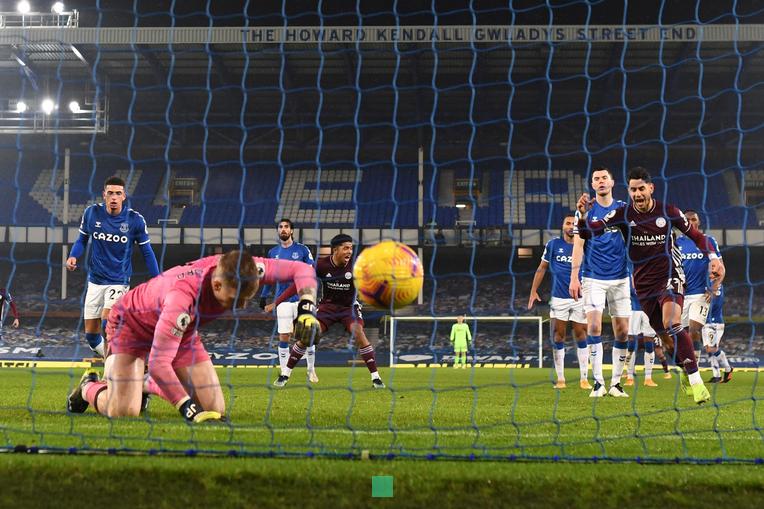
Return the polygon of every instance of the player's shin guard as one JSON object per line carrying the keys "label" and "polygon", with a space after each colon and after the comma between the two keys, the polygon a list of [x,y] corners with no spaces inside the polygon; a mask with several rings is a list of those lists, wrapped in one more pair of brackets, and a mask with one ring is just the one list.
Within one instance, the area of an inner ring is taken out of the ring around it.
{"label": "player's shin guard", "polygon": [[585,340],[577,342],[577,357],[579,365],[580,375],[580,380],[587,380],[588,376],[589,350],[587,343]]}
{"label": "player's shin guard", "polygon": [[592,371],[594,379],[601,384],[604,385],[603,367],[603,348],[600,336],[591,336],[587,336],[587,342],[590,348],[590,357],[592,365]]}
{"label": "player's shin guard", "polygon": [[615,339],[612,354],[613,368],[611,378],[611,386],[619,383],[622,375],[627,353],[627,341]]}
{"label": "player's shin guard", "polygon": [[360,349],[359,352],[373,378],[377,378],[373,376],[375,375],[378,371],[375,359],[375,353],[372,344],[365,347]]}
{"label": "player's shin guard", "polygon": [[558,381],[565,381],[564,370],[564,363],[565,351],[563,342],[555,342],[553,352],[554,363],[556,375]]}

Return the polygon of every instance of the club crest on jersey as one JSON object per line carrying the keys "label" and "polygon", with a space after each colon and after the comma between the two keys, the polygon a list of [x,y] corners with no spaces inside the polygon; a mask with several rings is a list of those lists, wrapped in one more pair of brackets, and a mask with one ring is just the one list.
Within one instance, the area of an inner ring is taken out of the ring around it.
{"label": "club crest on jersey", "polygon": [[662,228],[666,226],[666,221],[664,217],[657,217],[655,221],[656,226],[657,226],[660,228]]}
{"label": "club crest on jersey", "polygon": [[297,252],[293,252],[291,255],[292,259],[296,260],[299,259],[299,253]]}
{"label": "club crest on jersey", "polygon": [[123,233],[127,233],[129,230],[129,224],[127,223],[122,223],[120,226],[120,232]]}
{"label": "club crest on jersey", "polygon": [[352,273],[350,272],[346,272],[345,274],[345,278],[349,280],[350,279],[352,279]]}

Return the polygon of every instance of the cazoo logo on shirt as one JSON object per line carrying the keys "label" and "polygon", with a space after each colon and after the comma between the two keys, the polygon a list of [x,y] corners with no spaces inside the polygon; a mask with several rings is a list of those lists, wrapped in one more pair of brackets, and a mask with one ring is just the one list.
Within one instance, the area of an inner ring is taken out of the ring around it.
{"label": "cazoo logo on shirt", "polygon": [[102,240],[108,242],[121,243],[128,244],[128,237],[123,235],[124,236],[115,235],[111,233],[98,232],[94,232],[92,237],[96,240]]}
{"label": "cazoo logo on shirt", "polygon": [[555,260],[562,263],[568,263],[572,264],[572,254],[571,256],[559,255],[555,255]]}
{"label": "cazoo logo on shirt", "polygon": [[699,259],[704,259],[705,255],[701,252],[696,252],[698,253],[682,253],[681,255],[682,259],[686,260]]}

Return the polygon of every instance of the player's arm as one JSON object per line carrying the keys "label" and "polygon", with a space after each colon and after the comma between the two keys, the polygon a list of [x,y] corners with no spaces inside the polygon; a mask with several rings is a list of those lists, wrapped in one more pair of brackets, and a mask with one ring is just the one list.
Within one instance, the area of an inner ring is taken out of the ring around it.
{"label": "player's arm", "polygon": [[138,243],[149,273],[152,278],[160,274],[160,271],[156,257],[151,245],[146,223],[144,218],[139,213],[137,216],[139,220],[137,227],[137,231],[136,242]]}
{"label": "player's arm", "polygon": [[89,216],[91,212],[91,207],[88,207],[83,214],[79,230],[78,238],[74,243],[70,252],[69,256],[66,261],[67,270],[74,271],[77,267],[77,259],[84,254],[89,238],[89,232],[88,228]]}
{"label": "player's arm", "polygon": [[535,302],[541,302],[541,299],[537,292],[540,285],[546,273],[547,269],[549,265],[547,261],[542,260],[539,265],[535,273],[533,280],[527,307],[528,310],[532,309]]}
{"label": "player's arm", "polygon": [[580,267],[581,267],[584,255],[584,246],[585,240],[583,239],[576,233],[574,236],[574,241],[572,253],[571,269],[571,273],[569,287],[569,293],[572,298],[576,300],[581,297]]}
{"label": "player's arm", "polygon": [[468,346],[471,345],[472,341],[472,338],[469,325],[465,329],[467,338]]}
{"label": "player's arm", "polygon": [[173,362],[177,354],[181,341],[192,321],[192,314],[195,307],[192,297],[183,292],[175,290],[170,292],[166,297],[155,331],[149,358],[149,374],[159,386],[171,402],[188,422],[199,422],[222,418],[219,412],[206,411],[193,401],[178,378],[173,367]]}
{"label": "player's arm", "polygon": [[716,280],[723,280],[726,272],[724,265],[718,252],[710,238],[701,232],[691,224],[680,210],[674,206],[667,206],[667,214],[671,219],[672,226],[677,229],[692,240],[696,245],[709,259],[709,271],[712,283],[716,285]]}
{"label": "player's arm", "polygon": [[450,340],[452,343],[454,342],[456,338],[456,334],[457,324],[453,324],[451,329],[450,336]]}
{"label": "player's arm", "polygon": [[592,208],[594,201],[586,192],[578,199],[576,216],[578,220],[576,225],[579,236],[584,240],[597,236],[602,235],[607,227],[612,226],[618,226],[623,230],[623,223],[626,206],[621,206],[612,210],[604,217],[600,219],[590,221],[588,218],[588,212]]}

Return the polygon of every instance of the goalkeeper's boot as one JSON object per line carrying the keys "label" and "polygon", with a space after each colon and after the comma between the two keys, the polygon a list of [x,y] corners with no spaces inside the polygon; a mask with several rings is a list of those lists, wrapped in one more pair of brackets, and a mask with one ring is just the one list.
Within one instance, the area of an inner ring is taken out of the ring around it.
{"label": "goalkeeper's boot", "polygon": [[732,374],[734,370],[734,368],[730,367],[730,371],[725,371],[721,383],[727,383],[731,381],[732,379]]}
{"label": "goalkeeper's boot", "polygon": [[386,387],[382,380],[378,378],[374,378],[376,379],[372,379],[372,387],[375,389],[385,389]]}
{"label": "goalkeeper's boot", "polygon": [[613,397],[620,398],[627,398],[629,397],[627,393],[626,394],[622,387],[620,383],[617,383],[613,385],[612,384],[608,393],[608,394]]}
{"label": "goalkeeper's boot", "polygon": [[691,386],[692,393],[695,403],[699,405],[704,403],[710,400],[711,396],[705,385],[701,381],[701,383]]}
{"label": "goalkeeper's boot", "polygon": [[645,378],[643,385],[647,387],[655,387],[659,386],[651,379],[653,378]]}
{"label": "goalkeeper's boot", "polygon": [[318,378],[316,373],[315,370],[310,370],[307,377],[309,382],[314,384],[319,382],[319,378]]}
{"label": "goalkeeper's boot", "polygon": [[99,381],[99,376],[97,371],[89,368],[82,376],[78,384],[74,388],[67,398],[67,411],[71,413],[84,413],[90,404],[83,398],[83,390],[86,384]]}
{"label": "goalkeeper's boot", "polygon": [[273,383],[273,386],[279,388],[284,387],[287,383],[289,379],[289,377],[284,375],[280,375]]}
{"label": "goalkeeper's boot", "polygon": [[607,393],[607,391],[604,385],[595,380],[595,383],[589,397],[594,398],[604,397]]}
{"label": "goalkeeper's boot", "polygon": [[680,370],[680,383],[682,389],[686,395],[694,397],[694,392],[692,386],[690,385],[688,376],[684,370]]}
{"label": "goalkeeper's boot", "polygon": [[586,378],[582,380],[580,380],[579,385],[580,389],[586,390],[590,390],[593,388],[592,387]]}

